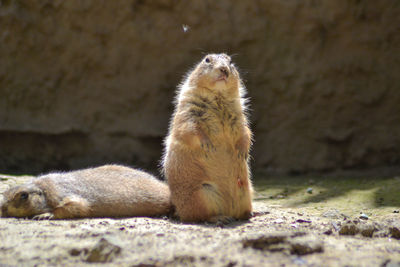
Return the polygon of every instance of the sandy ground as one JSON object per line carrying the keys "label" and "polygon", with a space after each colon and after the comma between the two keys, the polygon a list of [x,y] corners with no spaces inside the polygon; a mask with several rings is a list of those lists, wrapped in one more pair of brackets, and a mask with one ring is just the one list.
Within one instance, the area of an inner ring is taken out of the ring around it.
{"label": "sandy ground", "polygon": [[[400,218],[397,198],[382,201],[380,206],[369,204],[361,196],[376,196],[378,189],[387,184],[397,188],[400,184],[399,178],[385,179],[378,183],[371,182],[356,190],[349,190],[345,185],[339,188],[340,194],[326,193],[323,188],[331,187],[330,183],[341,184],[334,178],[317,184],[304,177],[296,177],[294,182],[290,179],[272,179],[267,182],[256,183],[258,191],[254,201],[255,216],[248,221],[236,222],[227,225],[185,224],[166,218],[156,218],[96,219],[37,221],[26,219],[0,218],[0,266],[82,266],[105,262],[109,265],[122,266],[392,266],[400,266]],[[1,176],[0,193],[10,186],[26,181],[29,177]],[[318,196],[322,198],[317,201],[304,201]],[[303,203],[299,204],[301,198]]]}

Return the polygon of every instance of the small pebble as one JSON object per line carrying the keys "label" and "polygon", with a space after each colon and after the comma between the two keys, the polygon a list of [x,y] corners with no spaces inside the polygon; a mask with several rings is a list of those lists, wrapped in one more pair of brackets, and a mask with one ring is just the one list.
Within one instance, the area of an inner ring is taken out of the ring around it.
{"label": "small pebble", "polygon": [[331,235],[333,233],[332,230],[333,229],[329,229],[325,231],[322,233],[326,235]]}
{"label": "small pebble", "polygon": [[311,188],[307,188],[307,192],[308,194],[312,194],[313,193],[313,189]]}
{"label": "small pebble", "polygon": [[366,214],[362,213],[359,217],[359,218],[364,220],[368,220],[369,218]]}
{"label": "small pebble", "polygon": [[392,237],[400,240],[400,225],[394,225],[389,228],[389,232],[391,236]]}
{"label": "small pebble", "polygon": [[340,231],[339,229],[339,234],[342,235],[355,235],[360,232],[360,229],[355,224],[351,223],[346,223],[345,225],[341,226]]}
{"label": "small pebble", "polygon": [[400,211],[398,210],[394,210],[393,213],[400,213]]}
{"label": "small pebble", "polygon": [[72,248],[69,252],[70,255],[73,256],[77,256],[81,254],[83,251],[83,253],[87,253],[87,251],[86,251],[87,249],[82,249]]}
{"label": "small pebble", "polygon": [[374,226],[375,225],[370,224],[366,224],[360,227],[360,232],[362,236],[367,237],[373,237],[374,232],[377,230]]}
{"label": "small pebble", "polygon": [[312,223],[312,221],[311,220],[307,220],[299,219],[295,221],[298,223]]}
{"label": "small pebble", "polygon": [[333,227],[337,232],[338,230],[339,232],[340,228],[337,223],[332,221],[331,223]]}
{"label": "small pebble", "polygon": [[[112,262],[114,258],[120,254],[122,250],[123,249],[119,246],[112,243],[106,239],[105,238],[101,238],[95,246],[89,250],[88,251],[86,259],[85,258],[86,262],[90,262],[103,263]],[[78,252],[74,251],[69,252],[75,254]]]}

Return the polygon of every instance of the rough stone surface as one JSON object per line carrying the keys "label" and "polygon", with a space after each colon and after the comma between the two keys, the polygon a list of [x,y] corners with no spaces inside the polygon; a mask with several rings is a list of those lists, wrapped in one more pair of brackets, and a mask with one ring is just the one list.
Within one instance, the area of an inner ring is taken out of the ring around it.
{"label": "rough stone surface", "polygon": [[0,171],[5,172],[42,172],[52,169],[69,169],[110,162],[125,163],[145,168],[155,168],[162,153],[162,144],[173,108],[172,102],[175,89],[185,72],[207,52],[225,52],[236,55],[233,59],[241,69],[251,98],[251,119],[256,141],[253,152],[253,167],[266,168],[273,172],[288,172],[321,171],[342,168],[365,168],[400,164],[400,18],[400,5],[398,1],[387,0],[379,1],[227,1],[110,1],[75,1],[47,0],[17,1],[0,1]]}

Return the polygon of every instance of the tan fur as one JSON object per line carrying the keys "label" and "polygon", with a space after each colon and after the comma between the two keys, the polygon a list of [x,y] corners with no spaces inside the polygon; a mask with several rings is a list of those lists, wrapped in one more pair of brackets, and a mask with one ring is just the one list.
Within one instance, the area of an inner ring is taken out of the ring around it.
{"label": "tan fur", "polygon": [[140,216],[152,216],[167,215],[171,208],[169,187],[146,172],[118,165],[105,165],[105,166],[64,173],[52,173],[40,176],[26,184],[12,188],[4,193],[5,200],[1,207],[3,217],[31,217],[60,219],[90,217],[117,217]]}
{"label": "tan fur", "polygon": [[232,63],[230,57],[224,54],[209,54],[189,74],[180,87],[175,112],[171,122],[169,134],[165,142],[165,152],[163,162],[163,169],[171,191],[171,199],[181,220],[190,222],[207,221],[214,221],[219,218],[230,217],[238,219],[248,219],[252,211],[251,199],[252,195],[252,188],[248,163],[248,157],[252,136],[245,113],[244,89],[238,72]]}

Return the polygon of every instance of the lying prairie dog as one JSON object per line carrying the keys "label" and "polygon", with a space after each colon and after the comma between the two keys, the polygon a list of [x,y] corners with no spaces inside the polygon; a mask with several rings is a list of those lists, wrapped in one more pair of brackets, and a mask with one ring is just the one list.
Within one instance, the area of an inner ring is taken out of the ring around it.
{"label": "lying prairie dog", "polygon": [[97,217],[121,217],[144,216],[155,216],[168,215],[171,210],[170,191],[166,184],[145,172],[118,165],[107,165],[98,167],[69,172],[53,173],[42,175],[25,184],[11,188],[4,193],[4,200],[1,206],[2,217],[34,217],[38,219],[63,219]]}

